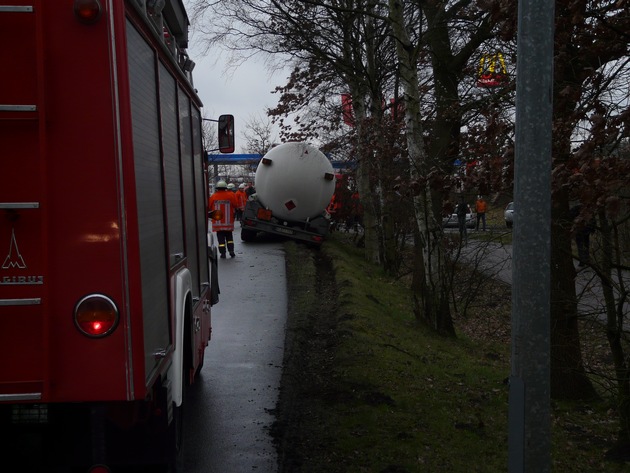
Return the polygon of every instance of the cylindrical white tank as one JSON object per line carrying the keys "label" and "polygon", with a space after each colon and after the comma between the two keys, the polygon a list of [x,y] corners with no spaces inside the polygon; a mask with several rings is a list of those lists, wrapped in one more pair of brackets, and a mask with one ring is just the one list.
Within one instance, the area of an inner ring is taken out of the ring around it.
{"label": "cylindrical white tank", "polygon": [[334,171],[332,165],[326,156],[316,148],[306,143],[291,142],[280,145],[270,150],[261,160],[257,168],[255,179],[255,187],[258,198],[263,205],[271,210],[276,217],[291,221],[298,221],[314,217],[322,213],[329,203],[335,190],[335,184]]}

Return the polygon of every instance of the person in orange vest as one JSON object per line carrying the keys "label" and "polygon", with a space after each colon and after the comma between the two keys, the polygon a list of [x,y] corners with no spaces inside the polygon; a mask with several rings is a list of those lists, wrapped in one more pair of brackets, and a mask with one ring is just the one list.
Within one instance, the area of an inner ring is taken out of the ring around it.
{"label": "person in orange vest", "polygon": [[248,196],[245,190],[245,184],[241,183],[238,189],[235,194],[237,198],[238,206],[236,210],[236,221],[242,221],[242,216]]}
{"label": "person in orange vest", "polygon": [[209,197],[208,204],[208,209],[212,222],[212,231],[216,232],[217,236],[220,255],[221,258],[226,258],[226,248],[232,258],[235,257],[233,236],[235,212],[238,206],[237,198],[234,192],[228,190],[228,184],[224,181],[219,181],[216,185],[216,191]]}
{"label": "person in orange vest", "polygon": [[479,226],[480,220],[483,220],[483,231],[486,231],[486,216],[487,204],[482,195],[478,195],[478,198],[475,205],[476,217],[477,217],[476,226],[476,230],[479,230]]}

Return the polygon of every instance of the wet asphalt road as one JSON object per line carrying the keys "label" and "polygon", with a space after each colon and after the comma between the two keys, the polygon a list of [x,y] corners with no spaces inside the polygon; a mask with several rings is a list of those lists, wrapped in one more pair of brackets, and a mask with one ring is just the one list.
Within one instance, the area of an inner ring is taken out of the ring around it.
{"label": "wet asphalt road", "polygon": [[213,335],[206,352],[201,378],[188,390],[184,415],[185,473],[235,473],[250,472],[265,473],[277,471],[277,456],[269,431],[275,419],[273,413],[278,397],[282,365],[287,304],[284,250],[281,243],[241,243],[238,229],[234,232],[237,258],[220,259],[219,264],[220,302],[212,308]]}
{"label": "wet asphalt road", "polygon": [[[462,250],[462,256],[465,261],[479,268],[488,275],[511,285],[513,280],[512,267],[512,245],[502,245],[492,242],[481,242],[470,239],[468,244]],[[601,282],[592,269],[588,267],[580,268],[576,265],[575,279],[579,313],[585,316],[593,316],[604,322],[606,321],[605,302]],[[619,282],[619,275],[615,273],[613,277],[613,292],[617,301],[620,297],[619,286],[615,283]],[[630,272],[625,271],[621,274],[626,288],[630,285]],[[630,308],[630,303],[624,303],[626,313]]]}

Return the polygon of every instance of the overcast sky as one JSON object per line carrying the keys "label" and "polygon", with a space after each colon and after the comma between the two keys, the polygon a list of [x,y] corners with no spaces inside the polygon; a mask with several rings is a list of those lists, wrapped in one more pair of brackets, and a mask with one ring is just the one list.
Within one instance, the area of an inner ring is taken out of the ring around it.
{"label": "overcast sky", "polygon": [[233,71],[226,71],[226,64],[229,60],[228,53],[224,51],[209,51],[205,57],[197,34],[192,34],[188,49],[189,56],[196,64],[193,74],[195,86],[204,105],[203,113],[206,118],[217,118],[222,114],[230,114],[235,115],[236,153],[244,152],[242,148],[244,144],[243,132],[247,121],[251,121],[251,117],[259,117],[265,121],[266,117],[265,110],[277,104],[278,94],[271,94],[277,85],[285,85],[288,75],[287,71],[276,72],[272,77],[261,59],[248,60]]}

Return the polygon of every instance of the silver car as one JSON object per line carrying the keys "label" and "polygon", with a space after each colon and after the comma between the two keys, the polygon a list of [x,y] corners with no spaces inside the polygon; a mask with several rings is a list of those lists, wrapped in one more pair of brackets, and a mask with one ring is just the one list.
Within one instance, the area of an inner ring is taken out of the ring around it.
{"label": "silver car", "polygon": [[513,227],[514,209],[514,204],[515,203],[511,202],[506,206],[504,213],[505,222],[508,229]]}
{"label": "silver car", "polygon": [[[443,228],[457,228],[459,224],[458,223],[458,218],[457,213],[452,213],[452,214],[444,216],[442,220],[442,224]],[[469,204],[467,206],[466,223],[466,227],[471,229],[476,227],[477,218],[476,213],[473,212]]]}

